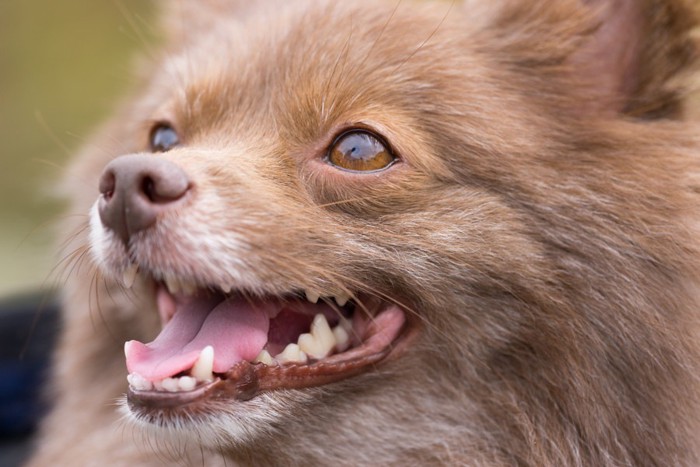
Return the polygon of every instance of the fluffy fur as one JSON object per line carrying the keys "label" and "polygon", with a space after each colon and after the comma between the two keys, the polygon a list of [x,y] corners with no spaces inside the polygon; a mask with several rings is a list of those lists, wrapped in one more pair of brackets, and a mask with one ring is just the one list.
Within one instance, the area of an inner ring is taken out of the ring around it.
{"label": "fluffy fur", "polygon": [[[693,10],[681,0],[437,2],[207,1],[168,6],[165,23],[170,41],[144,75],[143,86],[79,156],[68,175],[73,213],[89,213],[98,195],[96,180],[107,162],[118,155],[147,151],[148,131],[153,121],[174,121],[184,144],[158,156],[180,164],[197,186],[196,199],[133,240],[128,254],[152,270],[190,275],[207,284],[231,281],[245,289],[273,295],[300,287],[363,290],[396,301],[406,309],[420,334],[404,353],[359,376],[313,389],[270,392],[247,402],[213,403],[206,417],[189,420],[187,416],[147,426],[114,407],[127,389],[122,344],[127,339],[151,340],[159,328],[151,286],[143,278],[128,292],[116,280],[128,260],[126,252],[94,226],[92,253],[87,217],[73,218],[67,250],[81,266],[72,267],[64,289],[65,325],[51,383],[54,405],[30,465],[160,465],[182,457],[186,465],[448,465],[501,466],[699,465],[700,461],[698,389],[699,187],[698,128],[687,120],[685,84],[695,57]],[[379,174],[347,175],[320,160],[338,128],[359,123],[380,132],[398,152],[402,162]]]}

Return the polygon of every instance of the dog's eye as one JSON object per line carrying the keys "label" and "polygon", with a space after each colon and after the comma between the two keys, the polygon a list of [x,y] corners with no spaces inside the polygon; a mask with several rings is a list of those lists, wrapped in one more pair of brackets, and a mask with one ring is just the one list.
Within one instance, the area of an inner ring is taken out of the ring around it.
{"label": "dog's eye", "polygon": [[151,130],[150,137],[150,147],[152,152],[166,152],[179,144],[179,138],[177,133],[173,127],[166,123],[159,123]]}
{"label": "dog's eye", "polygon": [[361,172],[376,171],[384,169],[393,164],[396,159],[387,146],[380,138],[369,132],[362,130],[354,130],[349,132],[344,133],[337,138],[331,146],[327,156],[327,162],[334,166],[345,170]]}

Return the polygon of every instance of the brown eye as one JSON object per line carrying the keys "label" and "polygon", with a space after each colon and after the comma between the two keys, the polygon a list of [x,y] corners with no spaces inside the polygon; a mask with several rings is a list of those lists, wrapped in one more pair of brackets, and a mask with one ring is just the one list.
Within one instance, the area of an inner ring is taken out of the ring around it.
{"label": "brown eye", "polygon": [[345,170],[361,172],[376,171],[389,167],[396,159],[384,143],[376,136],[366,131],[360,130],[354,130],[343,134],[338,137],[331,146],[326,160],[332,165]]}
{"label": "brown eye", "polygon": [[151,130],[149,143],[152,152],[166,152],[179,144],[179,138],[177,133],[173,127],[166,123],[159,123]]}

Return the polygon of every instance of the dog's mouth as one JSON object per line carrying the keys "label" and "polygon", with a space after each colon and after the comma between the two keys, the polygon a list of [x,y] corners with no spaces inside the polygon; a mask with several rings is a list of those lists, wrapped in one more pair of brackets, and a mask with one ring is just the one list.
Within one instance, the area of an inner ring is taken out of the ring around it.
{"label": "dog's mouth", "polygon": [[280,296],[259,297],[240,291],[225,291],[215,288],[179,287],[177,281],[158,281],[156,285],[157,303],[163,326],[159,335],[149,344],[129,340],[125,345],[129,389],[127,399],[133,410],[195,408],[204,401],[214,399],[248,400],[264,392],[280,389],[297,389],[327,384],[356,375],[372,367],[392,353],[409,333],[405,312],[399,306],[364,293],[339,293],[324,295],[309,291],[296,291]]}

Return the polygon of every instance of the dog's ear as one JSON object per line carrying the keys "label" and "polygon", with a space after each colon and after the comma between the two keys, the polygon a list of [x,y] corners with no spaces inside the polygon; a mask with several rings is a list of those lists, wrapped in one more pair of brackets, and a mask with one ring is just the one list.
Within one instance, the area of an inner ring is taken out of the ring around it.
{"label": "dog's ear", "polygon": [[592,15],[593,23],[590,35],[584,38],[579,47],[570,57],[573,73],[580,73],[583,80],[597,98],[590,102],[591,110],[626,113],[633,116],[649,118],[678,116],[681,111],[683,92],[683,74],[695,63],[696,49],[691,33],[697,24],[696,12],[683,0],[581,0]]}
{"label": "dog's ear", "polygon": [[540,2],[525,0],[502,0],[489,24],[491,41],[497,49],[491,49],[491,55],[506,53],[505,61],[516,67],[522,75],[534,77],[545,94],[559,82],[569,90],[559,89],[551,91],[558,96],[580,89],[571,96],[576,101],[563,104],[576,107],[577,112],[594,113],[622,113],[643,118],[678,117],[681,113],[686,80],[697,56],[696,45],[691,35],[697,26],[697,6],[689,4],[691,0],[563,0]]}

